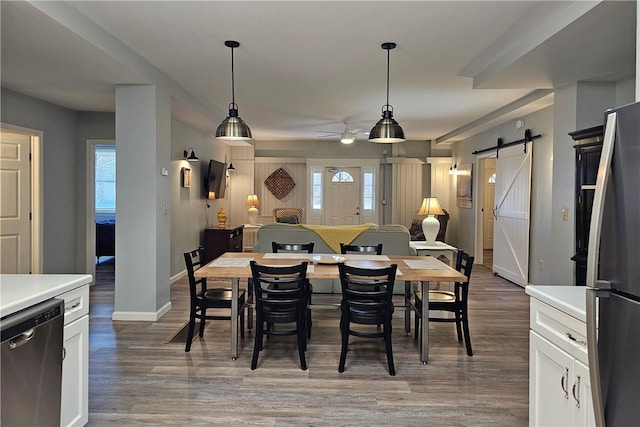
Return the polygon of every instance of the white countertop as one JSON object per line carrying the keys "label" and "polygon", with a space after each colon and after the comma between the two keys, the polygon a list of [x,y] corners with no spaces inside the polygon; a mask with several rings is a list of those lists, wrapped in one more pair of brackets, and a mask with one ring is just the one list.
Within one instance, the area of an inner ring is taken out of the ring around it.
{"label": "white countertop", "polygon": [[536,285],[530,285],[525,287],[525,292],[532,297],[537,299],[583,322],[586,322],[586,287],[582,286],[568,286]]}
{"label": "white countertop", "polygon": [[0,276],[0,317],[4,317],[11,314],[54,297],[92,282],[92,276],[87,274],[58,274],[24,275],[12,275],[4,274]]}

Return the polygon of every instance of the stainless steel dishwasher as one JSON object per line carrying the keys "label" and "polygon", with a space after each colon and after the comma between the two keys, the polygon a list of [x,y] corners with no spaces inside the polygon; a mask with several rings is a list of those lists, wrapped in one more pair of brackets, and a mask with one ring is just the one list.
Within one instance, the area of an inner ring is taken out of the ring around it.
{"label": "stainless steel dishwasher", "polygon": [[63,345],[63,327],[64,309],[62,300],[52,299],[10,315],[0,320],[1,338],[1,376],[0,423],[3,427],[16,426],[59,426],[60,422]]}

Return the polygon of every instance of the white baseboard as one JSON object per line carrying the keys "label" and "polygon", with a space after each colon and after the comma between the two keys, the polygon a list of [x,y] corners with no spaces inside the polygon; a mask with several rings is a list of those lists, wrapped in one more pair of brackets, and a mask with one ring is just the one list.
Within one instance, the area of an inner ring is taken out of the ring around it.
{"label": "white baseboard", "polygon": [[117,321],[156,321],[158,320],[171,309],[173,303],[169,302],[155,312],[132,312],[114,311],[112,314],[112,320]]}
{"label": "white baseboard", "polygon": [[181,279],[182,278],[187,276],[187,271],[186,269],[182,271],[175,275],[170,277],[170,284],[172,284]]}

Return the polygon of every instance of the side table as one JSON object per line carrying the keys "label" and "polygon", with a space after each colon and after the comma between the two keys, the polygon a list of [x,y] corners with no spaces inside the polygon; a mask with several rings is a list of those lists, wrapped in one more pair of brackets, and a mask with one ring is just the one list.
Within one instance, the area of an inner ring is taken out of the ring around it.
{"label": "side table", "polygon": [[410,241],[410,246],[414,248],[418,255],[424,256],[429,255],[439,259],[441,256],[445,256],[448,260],[450,266],[455,268],[455,264],[453,254],[453,252],[457,250],[457,248],[440,241],[436,241],[434,245],[427,245],[425,241]]}
{"label": "side table", "polygon": [[244,224],[243,249],[244,252],[251,252],[253,248],[257,241],[257,237],[258,229],[264,224]]}

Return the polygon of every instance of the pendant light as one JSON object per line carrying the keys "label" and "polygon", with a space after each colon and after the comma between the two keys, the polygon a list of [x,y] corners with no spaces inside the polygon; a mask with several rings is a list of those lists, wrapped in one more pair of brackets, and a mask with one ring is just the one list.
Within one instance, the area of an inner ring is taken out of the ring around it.
{"label": "pendant light", "polygon": [[386,42],[381,45],[382,49],[387,50],[387,82],[386,103],[382,108],[382,117],[371,130],[369,136],[369,141],[376,143],[393,143],[405,141],[404,132],[400,125],[393,118],[393,108],[389,103],[389,60],[390,50],[396,48],[396,43],[392,42]]}
{"label": "pendant light", "polygon": [[229,115],[218,127],[215,134],[216,139],[231,140],[239,141],[252,139],[252,134],[250,129],[246,123],[238,116],[238,107],[235,101],[234,68],[234,57],[233,50],[240,46],[240,42],[227,40],[224,45],[231,49],[231,64],[232,86],[232,101],[229,105]]}

